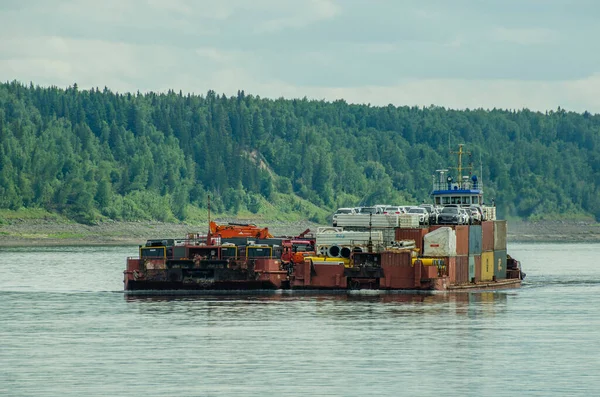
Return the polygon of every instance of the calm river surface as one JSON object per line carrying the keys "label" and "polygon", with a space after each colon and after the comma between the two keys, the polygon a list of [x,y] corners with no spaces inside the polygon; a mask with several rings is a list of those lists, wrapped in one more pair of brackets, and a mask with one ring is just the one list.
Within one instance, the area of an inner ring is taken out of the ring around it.
{"label": "calm river surface", "polygon": [[127,256],[136,256],[138,247],[37,247],[0,249],[0,396],[283,396],[307,395],[368,396],[373,395],[441,396],[549,396],[600,395],[600,244],[511,244],[508,253],[521,260],[527,277],[522,289],[495,292],[424,295],[400,295],[318,296],[296,295],[213,297],[126,297],[122,291],[122,274]]}

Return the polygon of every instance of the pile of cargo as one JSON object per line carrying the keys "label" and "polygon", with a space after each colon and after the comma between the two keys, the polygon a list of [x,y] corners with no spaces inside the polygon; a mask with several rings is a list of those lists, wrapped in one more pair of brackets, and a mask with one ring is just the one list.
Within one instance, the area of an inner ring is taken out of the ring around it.
{"label": "pile of cargo", "polygon": [[140,258],[128,258],[124,279],[126,291],[160,290],[185,290],[320,289],[443,290],[470,288],[494,288],[519,286],[523,275],[518,262],[507,255],[506,245],[507,221],[484,221],[479,225],[444,225],[404,227],[371,222],[370,226],[336,227],[321,227],[314,234],[307,230],[295,237],[274,237],[265,229],[252,225],[231,224],[212,228],[208,235],[189,235],[187,239],[148,240],[145,246],[140,246]]}
{"label": "pile of cargo", "polygon": [[[233,224],[221,225],[211,222],[207,236],[191,235],[185,240],[150,240],[142,247],[138,258],[128,258],[124,277],[125,291],[166,290],[197,290],[308,289],[341,290],[350,289],[411,290],[444,290],[464,288],[510,288],[519,286],[523,277],[519,262],[507,255],[506,240],[506,221],[496,220],[496,207],[483,207],[483,185],[476,176],[463,176],[461,171],[462,145],[459,145],[457,175],[453,177],[441,168],[431,194],[434,203],[408,209],[408,213],[400,206],[381,206],[339,209],[332,217],[333,227],[319,228],[314,236],[308,229],[294,237],[274,237],[267,229],[251,224]],[[443,206],[440,215],[435,211]]]}
{"label": "pile of cargo", "polygon": [[451,284],[461,284],[487,282],[509,278],[512,269],[507,269],[507,252],[506,239],[507,225],[505,220],[497,220],[493,221],[485,221],[480,225],[469,225],[435,226],[415,228],[396,228],[396,240],[414,239],[420,255],[424,258],[431,257],[443,258],[447,262],[448,276]]}

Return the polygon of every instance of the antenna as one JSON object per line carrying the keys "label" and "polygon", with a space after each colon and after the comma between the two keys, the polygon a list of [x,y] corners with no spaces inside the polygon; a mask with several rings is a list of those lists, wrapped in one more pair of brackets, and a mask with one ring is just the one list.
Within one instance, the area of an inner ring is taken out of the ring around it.
{"label": "antenna", "polygon": [[483,172],[482,159],[482,155],[480,150],[480,178],[483,182]]}
{"label": "antenna", "polygon": [[473,157],[471,152],[469,152],[469,175],[473,174],[472,173],[473,165]]}
{"label": "antenna", "polygon": [[208,222],[210,223],[211,218],[210,209],[211,211],[210,196],[209,194],[207,197],[207,201],[208,217]]}
{"label": "antenna", "polygon": [[373,252],[373,246],[371,234],[372,226],[372,213],[369,213],[369,236],[368,245],[367,243],[368,252],[371,253]]}
{"label": "antenna", "polygon": [[207,199],[208,219],[208,226],[207,241],[206,243],[210,245],[212,245],[212,237],[211,228],[210,203],[210,195],[207,195]]}

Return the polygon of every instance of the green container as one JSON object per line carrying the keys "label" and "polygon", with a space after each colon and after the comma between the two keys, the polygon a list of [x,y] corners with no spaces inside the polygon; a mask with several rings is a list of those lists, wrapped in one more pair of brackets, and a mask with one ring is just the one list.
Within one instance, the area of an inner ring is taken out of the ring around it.
{"label": "green container", "polygon": [[507,274],[507,270],[506,266],[507,262],[507,250],[499,250],[494,252],[494,275],[497,280],[501,280],[506,279]]}
{"label": "green container", "polygon": [[237,247],[235,246],[225,246],[221,248],[221,257],[224,258],[236,258],[237,256]]}
{"label": "green container", "polygon": [[272,247],[266,246],[248,246],[247,249],[246,254],[247,252],[247,258],[270,258],[272,254]]}
{"label": "green container", "polygon": [[174,247],[173,248],[173,259],[176,259],[185,258],[187,254],[186,253],[186,247],[184,246],[176,246]]}
{"label": "green container", "polygon": [[470,225],[469,228],[469,255],[480,255],[482,252],[482,229],[481,225]]}
{"label": "green container", "polygon": [[469,255],[468,264],[468,270],[469,282],[475,281],[474,280],[476,276],[475,273],[475,258],[473,255]]}

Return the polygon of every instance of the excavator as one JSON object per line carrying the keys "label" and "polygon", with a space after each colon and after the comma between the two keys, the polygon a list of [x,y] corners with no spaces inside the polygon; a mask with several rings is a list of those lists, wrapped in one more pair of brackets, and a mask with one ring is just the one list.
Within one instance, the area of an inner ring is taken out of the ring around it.
{"label": "excavator", "polygon": [[231,223],[224,225],[220,225],[213,221],[210,221],[209,228],[210,234],[215,237],[227,238],[244,237],[263,239],[273,238],[273,235],[270,234],[268,228],[260,228],[253,224]]}
{"label": "excavator", "polygon": [[[290,272],[292,271],[294,264],[303,263],[305,257],[315,255],[315,239],[306,237],[310,233],[310,229],[307,229],[296,237],[288,238],[281,238],[281,245],[282,249],[281,256],[282,267]],[[209,225],[210,236],[223,238],[223,239],[240,237],[245,238],[268,239],[274,238],[267,228],[260,228],[253,224],[237,223],[229,223],[225,225],[220,225],[215,222],[211,221]]]}

